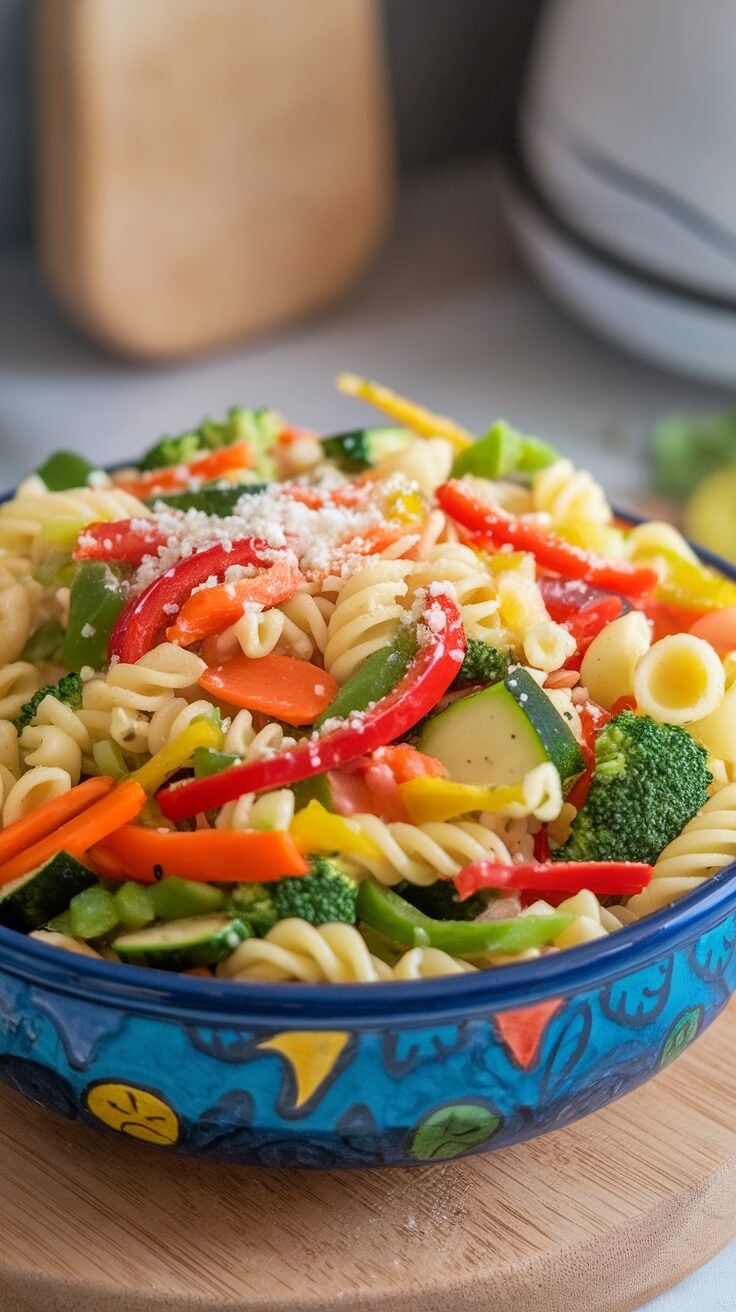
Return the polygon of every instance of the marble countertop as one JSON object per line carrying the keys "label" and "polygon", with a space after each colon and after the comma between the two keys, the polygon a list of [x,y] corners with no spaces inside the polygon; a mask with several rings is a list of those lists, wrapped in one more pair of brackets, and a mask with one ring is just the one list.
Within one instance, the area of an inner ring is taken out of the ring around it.
{"label": "marble countertop", "polygon": [[[27,253],[0,254],[0,485],[12,485],[55,446],[72,446],[103,464],[132,454],[164,432],[176,432],[235,403],[272,404],[298,423],[334,430],[360,423],[361,411],[331,388],[335,373],[344,368],[371,375],[480,432],[499,415],[553,442],[598,475],[619,504],[642,505],[647,495],[646,437],[655,418],[670,410],[715,411],[733,402],[727,391],[678,378],[625,356],[571,321],[539,291],[520,267],[501,222],[491,164],[474,164],[417,176],[404,190],[392,233],[375,266],[349,300],[322,317],[206,359],[174,365],[142,367],[108,358],[68,326],[50,301]],[[649,1305],[645,1312],[723,1312],[734,1307],[736,1244],[678,1287]]]}

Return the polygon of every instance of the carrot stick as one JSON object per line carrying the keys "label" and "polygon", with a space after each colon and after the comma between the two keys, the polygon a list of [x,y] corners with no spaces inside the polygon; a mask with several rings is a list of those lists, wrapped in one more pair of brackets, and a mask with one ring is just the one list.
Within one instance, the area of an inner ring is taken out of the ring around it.
{"label": "carrot stick", "polygon": [[31,847],[73,819],[94,803],[109,793],[115,785],[112,777],[97,777],[89,779],[73,788],[68,792],[45,803],[28,815],[16,821],[0,832],[0,865],[10,860],[26,849]]}
{"label": "carrot stick", "polygon": [[109,879],[131,880],[151,884],[161,877],[174,876],[192,881],[229,883],[273,881],[285,876],[297,876],[306,873],[307,866],[289,833],[281,831],[198,830],[191,832],[162,831],[127,824],[91,849],[88,856],[100,874]]}
{"label": "carrot stick", "polygon": [[264,657],[251,659],[239,654],[228,661],[205,671],[199,681],[201,686],[217,699],[231,705],[256,710],[292,725],[311,724],[332,702],[338,691],[338,684],[326,671],[306,661],[274,652]]}
{"label": "carrot stick", "polygon": [[146,801],[146,794],[139,784],[125,780],[81,813],[11,859],[0,865],[0,886],[9,883],[41,865],[61,850],[75,857],[81,857],[87,850],[136,817]]}
{"label": "carrot stick", "polygon": [[167,639],[182,646],[190,646],[195,642],[221,632],[242,618],[248,603],[257,603],[264,607],[273,607],[290,598],[304,580],[294,556],[290,553],[274,560],[270,567],[254,577],[202,589],[192,594],[184,604],[174,624],[167,629]]}

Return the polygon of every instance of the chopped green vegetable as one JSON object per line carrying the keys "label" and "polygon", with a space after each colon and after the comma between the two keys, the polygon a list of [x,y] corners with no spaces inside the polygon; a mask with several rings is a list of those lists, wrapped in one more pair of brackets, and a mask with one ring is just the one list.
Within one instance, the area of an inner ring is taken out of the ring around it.
{"label": "chopped green vegetable", "polygon": [[284,878],[273,885],[273,896],[278,920],[298,916],[313,925],[335,922],[355,924],[357,919],[357,903],[358,885],[344,868],[338,858],[319,855],[309,858],[310,870],[306,875],[296,878]]}
{"label": "chopped green vegetable", "polygon": [[511,473],[532,474],[561,458],[556,450],[540,439],[524,435],[505,421],[500,420],[482,437],[470,446],[463,449],[455,458],[451,472],[451,477],[460,477],[466,474],[495,479]]}
{"label": "chopped green vegetable", "polygon": [[123,779],[128,773],[128,769],[120,747],[113,740],[103,740],[94,744],[92,748],[92,756],[96,771],[100,775],[108,775],[116,779]]}
{"label": "chopped green vegetable", "polygon": [[701,417],[674,415],[664,418],[655,426],[652,436],[652,455],[654,477],[658,492],[679,499],[686,499],[701,481],[724,466],[736,463],[736,409],[719,415]]}
{"label": "chopped green vegetable", "polygon": [[44,557],[33,569],[33,578],[47,588],[71,587],[77,571],[77,564],[73,561],[71,553],[67,551],[55,551]]}
{"label": "chopped green vegetable", "polygon": [[568,861],[629,861],[653,863],[667,844],[674,839],[707,800],[712,776],[707,767],[707,752],[681,727],[656,722],[652,718],[623,711],[600,730],[595,745],[596,764],[588,796],[573,822],[570,838],[552,854],[554,859]]}
{"label": "chopped green vegetable", "polygon": [[68,622],[63,651],[64,665],[73,670],[81,670],[85,665],[100,671],[106,664],[109,637],[126,599],[124,588],[119,578],[108,565],[101,561],[84,561],[78,567],[71,589]]}
{"label": "chopped green vegetable", "polygon": [[86,486],[90,474],[94,472],[94,467],[83,456],[63,449],[52,454],[37,472],[49,491],[57,492]]}
{"label": "chopped green vegetable", "polygon": [[156,918],[162,920],[172,920],[202,914],[210,914],[224,910],[226,903],[226,895],[219,889],[210,885],[170,876],[161,880],[151,887],[149,891]]}
{"label": "chopped green vegetable", "polygon": [[155,925],[117,937],[111,945],[122,959],[130,964],[172,970],[187,970],[215,964],[231,954],[250,935],[247,925],[236,918],[232,919],[221,914],[181,918],[162,925]]}
{"label": "chopped green vegetable", "polygon": [[46,696],[51,696],[75,710],[81,709],[82,701],[83,684],[80,676],[76,672],[62,677],[57,685],[47,685],[38,690],[30,700],[23,705],[15,722],[19,733],[34,719],[38,711],[39,706]]}
{"label": "chopped green vegetable", "polygon": [[61,656],[64,638],[64,631],[58,622],[52,620],[44,623],[30,635],[22,652],[21,659],[34,663],[45,661],[58,660]]}
{"label": "chopped green vegetable", "polygon": [[260,883],[247,883],[237,885],[230,891],[230,912],[247,923],[254,936],[262,937],[272,928],[278,918],[273,896],[273,886],[266,886]]}
{"label": "chopped green vegetable", "polygon": [[509,670],[510,658],[508,653],[475,638],[468,638],[463,662],[453,683],[452,687],[462,687],[476,683],[493,684],[501,682],[506,676]]}
{"label": "chopped green vegetable", "polygon": [[119,914],[114,895],[98,884],[84,890],[72,898],[69,907],[70,924],[72,936],[85,940],[102,938],[116,929],[120,922]]}
{"label": "chopped green vegetable", "polygon": [[113,894],[116,909],[120,924],[127,930],[136,930],[142,928],[154,920],[156,915],[151,894],[148,888],[132,881],[126,881]]}

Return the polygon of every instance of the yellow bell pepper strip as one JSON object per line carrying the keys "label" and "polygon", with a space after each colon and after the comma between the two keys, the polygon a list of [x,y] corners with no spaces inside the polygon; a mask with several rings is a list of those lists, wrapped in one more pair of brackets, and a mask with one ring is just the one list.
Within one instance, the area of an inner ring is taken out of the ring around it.
{"label": "yellow bell pepper strip", "polygon": [[320,802],[314,799],[295,815],[289,831],[299,852],[305,854],[335,852],[380,858],[380,850],[370,838],[358,832],[341,816],[328,812]]}
{"label": "yellow bell pepper strip", "polygon": [[340,373],[335,381],[339,391],[357,399],[361,399],[387,414],[419,435],[428,437],[441,436],[449,440],[457,451],[473,444],[474,436],[449,418],[434,413],[378,383],[350,373]]}
{"label": "yellow bell pepper strip", "polygon": [[194,720],[184,731],[153,755],[149,761],[132,774],[130,778],[141,786],[148,795],[155,793],[169,777],[188,763],[198,748],[207,748],[218,750],[222,749],[224,738],[221,728],[208,715]]}
{"label": "yellow bell pepper strip", "polygon": [[399,786],[399,792],[412,822],[416,824],[446,821],[467,813],[479,811],[500,812],[511,804],[524,805],[525,799],[523,786],[519,785],[507,785],[492,787],[458,783],[435,777],[424,777],[409,780]]}
{"label": "yellow bell pepper strip", "polygon": [[703,612],[736,605],[736,584],[701,565],[688,561],[672,552],[663,549],[655,554],[666,560],[667,568],[664,577],[660,579],[655,591],[655,599],[665,604]]}
{"label": "yellow bell pepper strip", "polygon": [[234,830],[203,829],[191,832],[164,831],[126,824],[90,849],[87,856],[103,878],[149,884],[170,876],[202,883],[272,882],[287,876],[293,877],[307,874],[308,864],[298,852],[291,836],[286,831]]}

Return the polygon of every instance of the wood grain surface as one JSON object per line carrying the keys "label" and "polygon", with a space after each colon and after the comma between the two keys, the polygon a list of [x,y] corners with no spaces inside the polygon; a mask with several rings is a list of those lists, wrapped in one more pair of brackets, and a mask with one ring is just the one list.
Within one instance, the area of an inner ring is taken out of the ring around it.
{"label": "wood grain surface", "polygon": [[37,9],[34,93],[36,98],[37,226],[42,265],[55,294],[78,324],[114,349],[147,359],[197,351],[305,315],[337,297],[360,273],[382,234],[390,204],[391,149],[377,0],[135,0],[40,0]]}
{"label": "wood grain surface", "polygon": [[380,1172],[310,1173],[226,1167],[173,1156],[68,1124],[3,1090],[0,1096],[0,1306],[6,1312],[358,1312],[629,1312],[709,1258],[736,1234],[736,1010],[732,1007],[689,1052],[652,1082],[609,1108],[535,1142],[450,1164]]}

